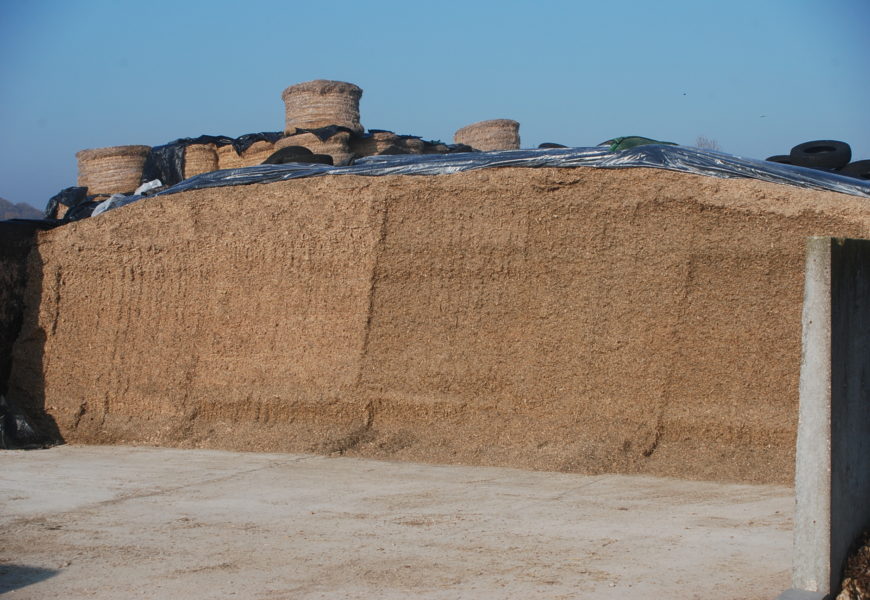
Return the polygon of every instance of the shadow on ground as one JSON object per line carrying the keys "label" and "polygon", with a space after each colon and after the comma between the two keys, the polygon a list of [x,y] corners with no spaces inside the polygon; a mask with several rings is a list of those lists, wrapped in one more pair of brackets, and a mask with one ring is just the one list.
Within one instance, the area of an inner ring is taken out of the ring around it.
{"label": "shadow on ground", "polygon": [[48,569],[24,565],[12,564],[0,564],[0,594],[7,593],[50,578],[56,575],[60,571],[53,569]]}

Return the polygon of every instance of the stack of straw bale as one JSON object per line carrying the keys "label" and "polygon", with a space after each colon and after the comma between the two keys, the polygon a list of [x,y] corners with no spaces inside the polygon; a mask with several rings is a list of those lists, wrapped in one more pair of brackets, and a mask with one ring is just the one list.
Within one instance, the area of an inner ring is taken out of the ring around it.
{"label": "stack of straw bale", "polygon": [[326,80],[315,80],[290,86],[283,91],[282,95],[285,105],[285,134],[292,135],[299,129],[314,129],[334,125],[346,127],[357,134],[362,134],[364,129],[360,123],[359,102],[363,90],[352,83]]}
{"label": "stack of straw bale", "polygon": [[150,150],[150,146],[136,145],[92,149],[86,149],[75,153],[78,161],[78,185],[88,188],[88,194],[102,194],[131,193],[140,185],[144,164]]}
{"label": "stack of straw bale", "polygon": [[185,147],[184,170],[184,178],[186,179],[202,173],[218,170],[219,166],[217,147],[215,144],[193,144]]}
{"label": "stack of straw bale", "polygon": [[413,137],[403,137],[388,131],[376,131],[365,137],[350,137],[350,150],[354,157],[377,155],[386,153],[395,154],[423,154],[425,145],[421,139]]}
{"label": "stack of straw bale", "polygon": [[232,145],[227,145],[217,148],[218,166],[221,169],[228,169],[252,166],[261,164],[267,158],[279,148],[274,144],[265,140],[261,140],[254,143],[240,155],[236,151]]}
{"label": "stack of straw bale", "polygon": [[494,119],[475,123],[464,127],[456,131],[454,137],[454,142],[458,144],[465,144],[482,151],[519,149],[520,145],[519,131],[519,122],[508,119]]}
{"label": "stack of straw bale", "polygon": [[332,156],[334,166],[348,165],[354,156],[350,146],[351,134],[345,131],[339,131],[324,141],[312,133],[301,133],[284,137],[275,143],[274,151],[289,146],[303,146],[315,154],[326,154]]}
{"label": "stack of straw bale", "polygon": [[437,143],[432,142],[426,143],[424,142],[423,154],[444,154],[449,153],[449,147],[445,144],[439,142]]}
{"label": "stack of straw bale", "polygon": [[409,154],[423,154],[426,144],[422,139],[415,137],[405,137],[400,139],[400,147],[406,149]]}

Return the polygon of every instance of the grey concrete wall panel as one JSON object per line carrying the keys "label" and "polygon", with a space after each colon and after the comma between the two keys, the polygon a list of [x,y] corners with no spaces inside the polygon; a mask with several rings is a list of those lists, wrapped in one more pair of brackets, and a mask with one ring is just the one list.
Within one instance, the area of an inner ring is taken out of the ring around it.
{"label": "grey concrete wall panel", "polygon": [[870,527],[870,241],[813,237],[808,241],[803,318],[803,351],[800,382],[800,400],[795,483],[796,503],[793,562],[793,585],[796,590],[832,594],[837,591],[849,548],[862,531]]}

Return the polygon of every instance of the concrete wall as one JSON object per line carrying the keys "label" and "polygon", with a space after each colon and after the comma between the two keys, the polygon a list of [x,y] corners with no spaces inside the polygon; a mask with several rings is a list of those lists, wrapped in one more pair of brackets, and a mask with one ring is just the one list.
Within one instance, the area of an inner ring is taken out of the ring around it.
{"label": "concrete wall", "polygon": [[317,451],[401,459],[588,472],[641,472],[681,477],[786,483],[792,481],[796,425],[805,238],[813,234],[870,236],[870,210],[862,199],[748,181],[727,181],[655,170],[503,169],[433,177],[335,177],[199,191],[152,199],[41,235],[32,268],[41,275],[29,287],[30,308],[17,349],[10,389],[24,402],[45,407],[69,441],[147,443],[257,450]]}
{"label": "concrete wall", "polygon": [[800,384],[800,412],[796,466],[796,501],[793,585],[796,590],[819,592],[818,597],[837,592],[849,549],[870,526],[870,303],[870,241],[813,237],[808,244],[805,295],[803,315],[803,355]]}

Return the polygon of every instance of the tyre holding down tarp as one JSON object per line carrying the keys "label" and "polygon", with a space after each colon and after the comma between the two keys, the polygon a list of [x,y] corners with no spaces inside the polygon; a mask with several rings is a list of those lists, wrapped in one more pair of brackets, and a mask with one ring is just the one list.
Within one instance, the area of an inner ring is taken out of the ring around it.
{"label": "tyre holding down tarp", "polygon": [[784,164],[794,164],[792,160],[790,155],[775,155],[769,157],[765,159],[766,161],[779,163]]}
{"label": "tyre holding down tarp", "polygon": [[816,140],[803,143],[792,148],[790,155],[792,164],[816,169],[831,170],[839,169],[848,164],[851,159],[851,149],[848,143],[835,140]]}
{"label": "tyre holding down tarp", "polygon": [[333,160],[330,155],[318,154],[312,153],[309,149],[302,146],[288,146],[278,150],[270,155],[262,164],[311,163],[333,165]]}
{"label": "tyre holding down tarp", "polygon": [[839,174],[863,180],[870,180],[870,160],[861,160],[850,163],[839,170]]}

